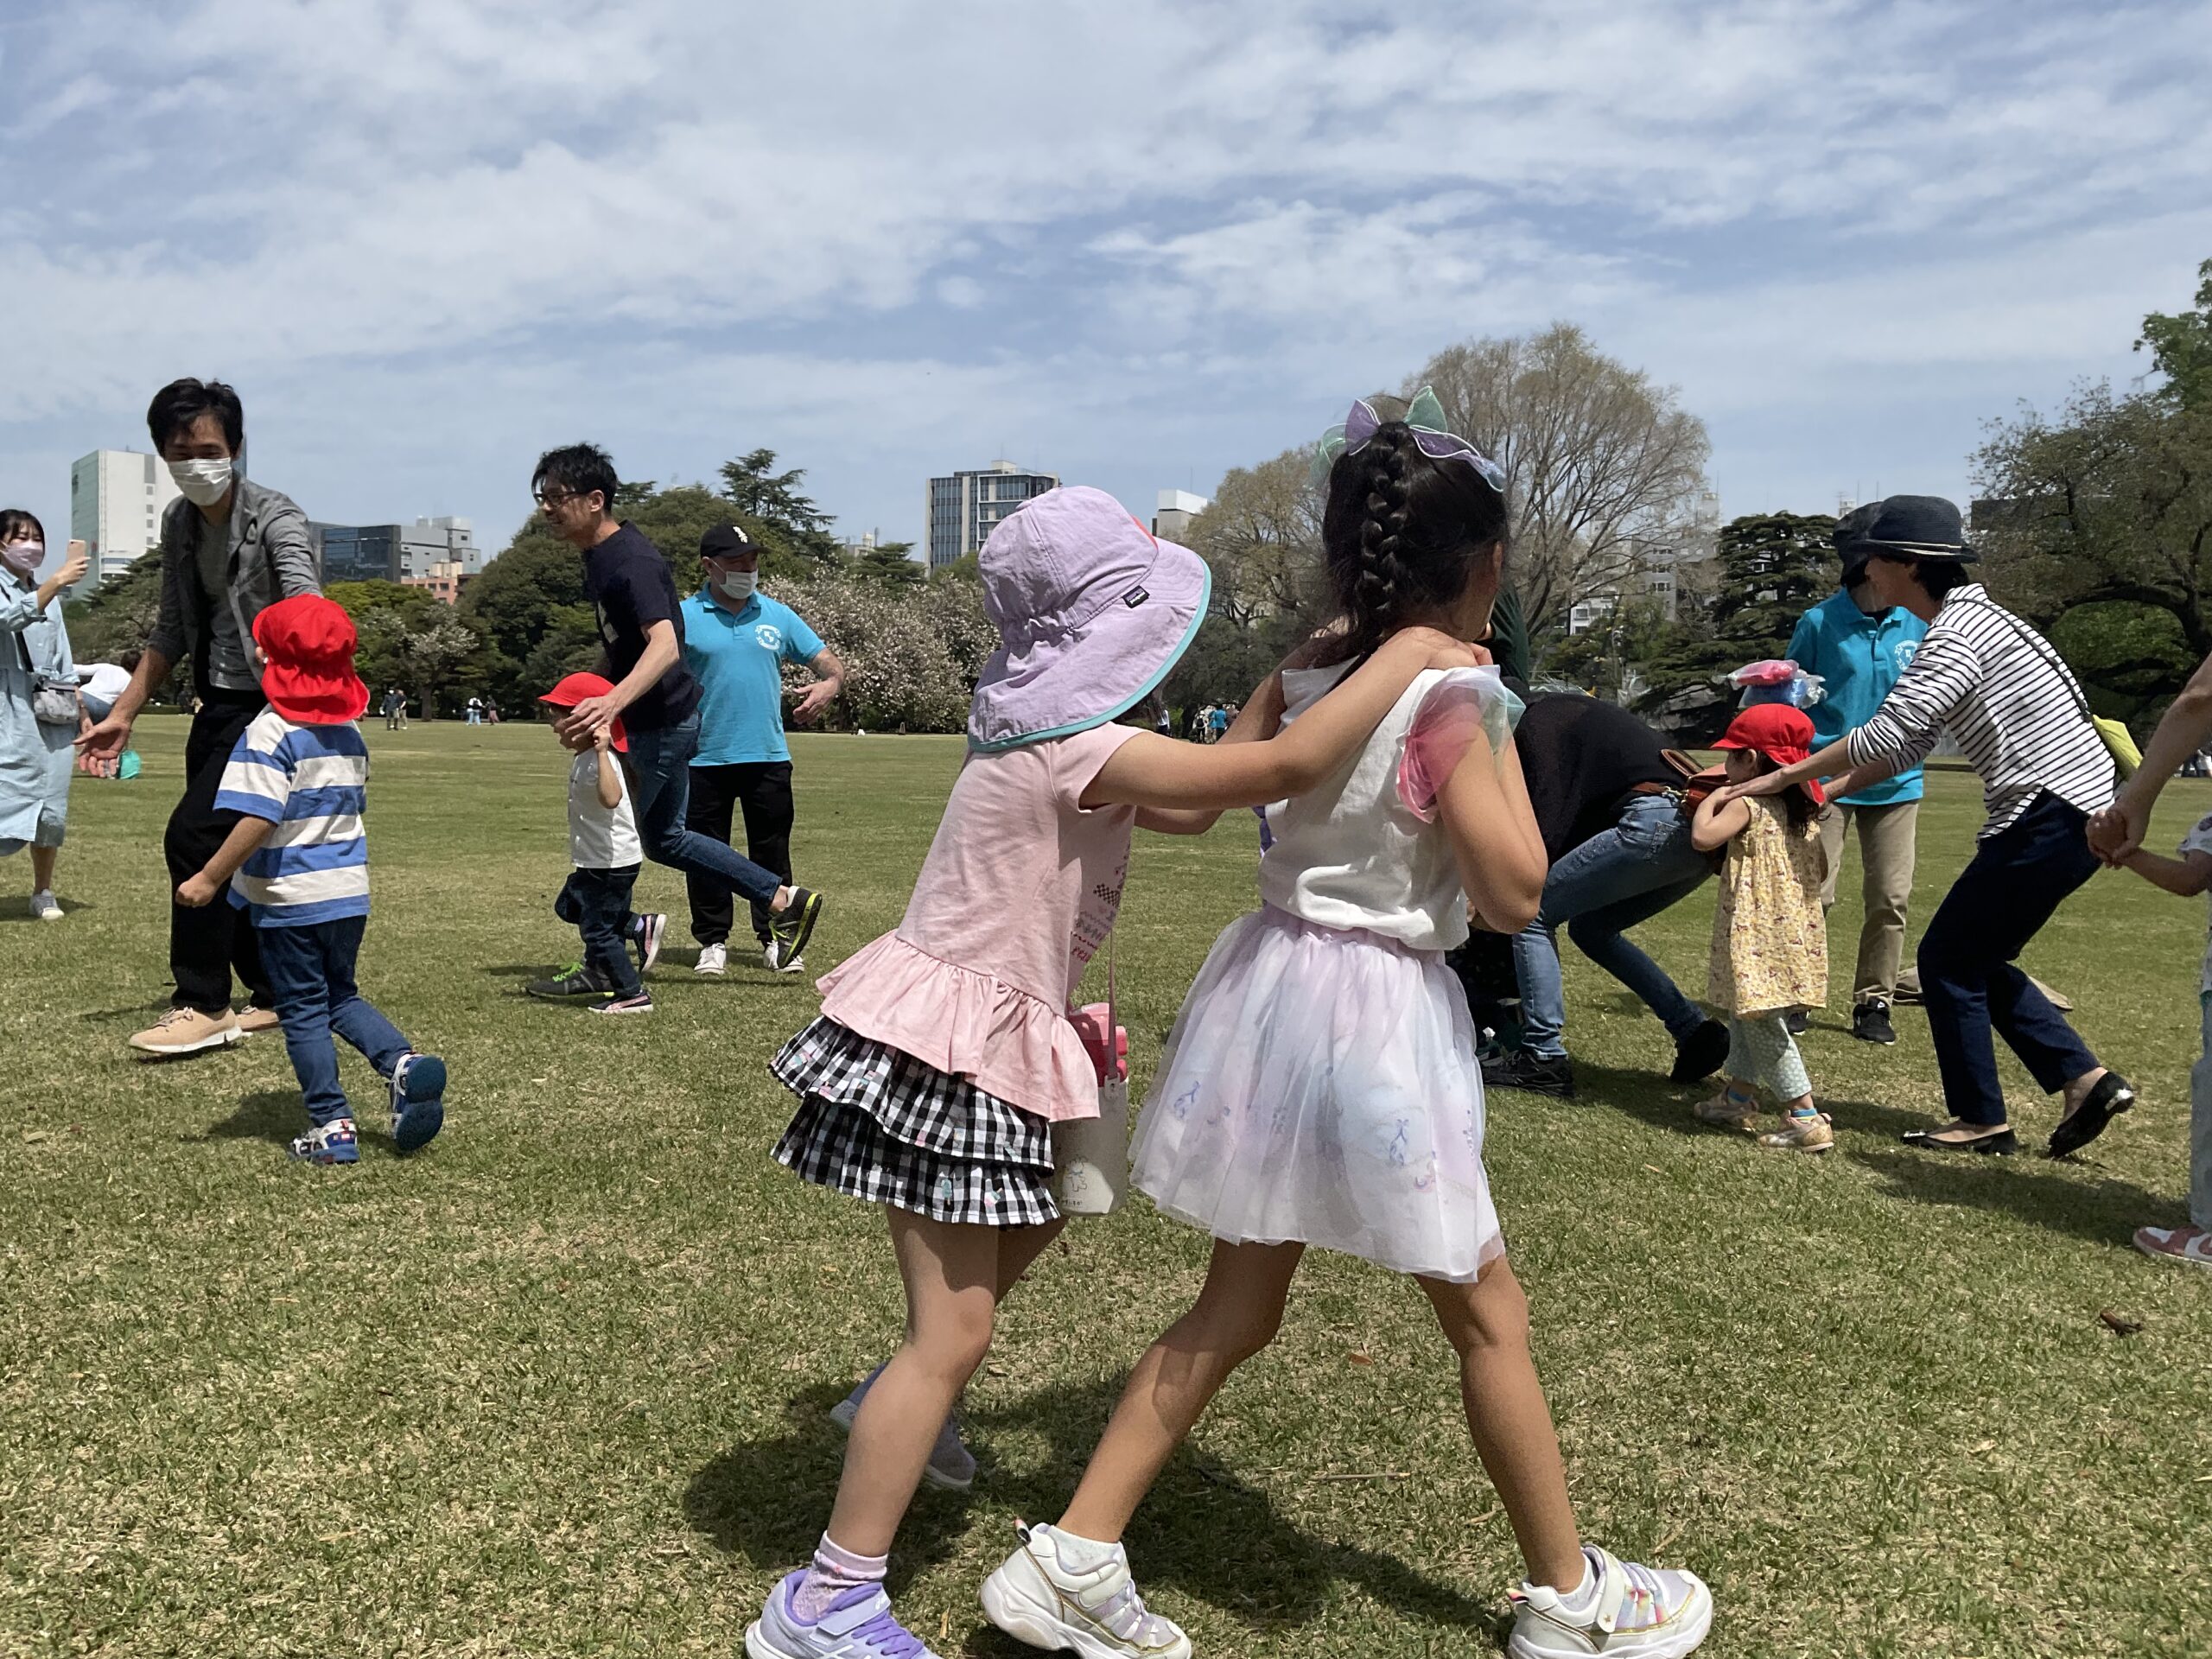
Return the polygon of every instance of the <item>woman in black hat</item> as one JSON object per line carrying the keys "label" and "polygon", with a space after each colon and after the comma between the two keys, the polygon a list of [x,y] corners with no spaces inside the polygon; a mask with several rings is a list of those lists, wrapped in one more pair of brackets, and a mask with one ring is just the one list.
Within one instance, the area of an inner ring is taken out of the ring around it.
{"label": "woman in black hat", "polygon": [[1917,654],[1872,719],[1808,759],[1732,792],[1776,793],[1808,778],[1831,779],[1830,793],[1853,793],[1924,760],[1947,728],[1982,781],[1986,817],[1974,857],[1939,908],[1919,946],[1918,966],[1950,1122],[1904,1138],[1927,1151],[2009,1154],[2017,1150],[1995,1063],[1993,1033],[2000,1033],[2046,1092],[2064,1095],[2064,1113],[2050,1141],[2054,1157],[2080,1149],[2134,1100],[2127,1082],[2100,1064],[2015,959],[2052,914],[2099,867],[2084,838],[2088,817],[2111,804],[2116,783],[2113,759],[2090,721],[2085,696],[2057,653],[2020,620],[1994,603],[1966,568],[1979,559],[1965,541],[1958,508],[1941,497],[1897,496],[1857,509],[1839,525],[1837,541],[1847,561],[1863,556],[1878,603],[1903,607],[1930,625]]}

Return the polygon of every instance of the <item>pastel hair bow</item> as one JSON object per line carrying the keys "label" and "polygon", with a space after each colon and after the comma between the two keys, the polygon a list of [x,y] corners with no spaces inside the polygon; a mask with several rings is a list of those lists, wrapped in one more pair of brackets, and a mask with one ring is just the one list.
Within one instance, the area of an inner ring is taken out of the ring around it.
{"label": "pastel hair bow", "polygon": [[[1448,431],[1443,406],[1431,386],[1424,386],[1413,397],[1404,417],[1422,454],[1435,461],[1457,460],[1470,463],[1484,481],[1503,496],[1508,482],[1504,470],[1465,440]],[[1344,423],[1326,429],[1317,446],[1312,476],[1317,485],[1325,483],[1339,456],[1360,452],[1383,423],[1382,416],[1366,399],[1356,400]]]}

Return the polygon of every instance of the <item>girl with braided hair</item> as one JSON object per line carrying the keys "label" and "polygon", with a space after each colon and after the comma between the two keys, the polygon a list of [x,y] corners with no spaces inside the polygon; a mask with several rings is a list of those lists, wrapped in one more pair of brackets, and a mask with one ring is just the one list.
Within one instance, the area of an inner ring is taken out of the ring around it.
{"label": "girl with braided hair", "polygon": [[[1468,938],[1467,909],[1509,936],[1536,915],[1547,866],[1510,734],[1520,704],[1488,666],[1428,670],[1415,677],[1360,751],[1304,796],[1268,806],[1259,911],[1232,924],[1212,949],[1172,1032],[1131,1149],[1135,1179],[1162,1211],[1208,1231],[1216,1243],[1199,1299],[1141,1357],[1070,1505],[1057,1523],[1031,1527],[981,1592],[990,1621],[1029,1645],[1101,1659],[1187,1659],[1190,1640],[1139,1597],[1120,1539],[1153,1482],[1232,1370],[1273,1340],[1302,1253],[1318,1244],[1415,1277],[1459,1360],[1462,1401],[1476,1449],[1498,1491],[1527,1565],[1508,1651],[1522,1659],[1610,1655],[1672,1659],[1698,1647],[1713,1616],[1710,1593],[1695,1576],[1621,1562],[1580,1538],[1552,1421],[1529,1351],[1527,1305],[1509,1263],[1482,1163],[1484,1105],[1475,1031],[1444,953]],[[1323,541],[1342,620],[1279,676],[1280,697],[1255,694],[1230,741],[1251,741],[1300,717],[1401,630],[1426,626],[1471,641],[1487,632],[1507,551],[1504,475],[1447,430],[1433,394],[1423,392],[1402,421],[1384,421],[1363,401],[1322,442],[1328,490]]]}

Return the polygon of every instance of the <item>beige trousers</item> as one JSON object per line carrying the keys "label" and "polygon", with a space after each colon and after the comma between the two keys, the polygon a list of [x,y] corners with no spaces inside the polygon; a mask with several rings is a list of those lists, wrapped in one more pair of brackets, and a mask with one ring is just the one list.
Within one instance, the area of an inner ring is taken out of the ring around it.
{"label": "beige trousers", "polygon": [[1864,919],[1855,968],[1853,996],[1854,1006],[1875,998],[1893,1001],[1897,991],[1916,859],[1918,801],[1871,806],[1846,806],[1830,804],[1819,819],[1827,870],[1821,899],[1824,911],[1834,903],[1848,830],[1856,826],[1864,869]]}

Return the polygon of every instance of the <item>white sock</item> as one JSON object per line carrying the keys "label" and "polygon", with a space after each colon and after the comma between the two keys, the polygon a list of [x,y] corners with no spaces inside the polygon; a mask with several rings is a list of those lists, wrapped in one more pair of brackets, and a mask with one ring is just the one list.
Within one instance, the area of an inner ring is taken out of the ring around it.
{"label": "white sock", "polygon": [[1560,1594],[1561,1610],[1572,1617],[1578,1618],[1594,1611],[1599,1583],[1598,1573],[1586,1550],[1584,1554],[1585,1570],[1580,1582],[1575,1589]]}

